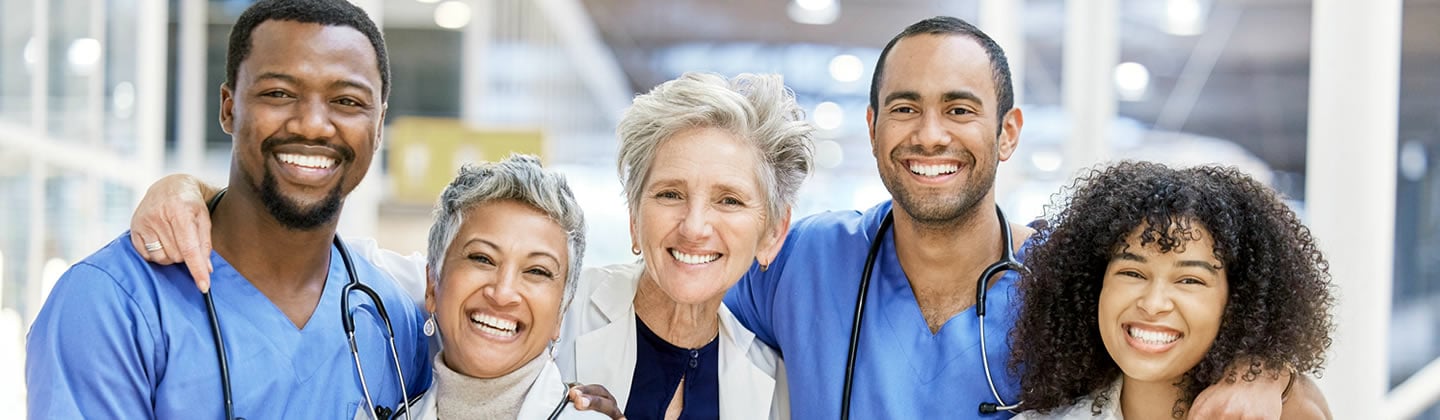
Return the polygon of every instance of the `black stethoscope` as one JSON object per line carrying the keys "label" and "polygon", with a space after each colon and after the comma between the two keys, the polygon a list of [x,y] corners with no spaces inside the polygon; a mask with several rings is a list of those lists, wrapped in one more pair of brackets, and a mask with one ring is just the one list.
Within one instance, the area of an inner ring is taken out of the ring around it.
{"label": "black stethoscope", "polygon": [[[336,234],[333,241],[340,253],[349,281],[341,290],[342,323],[349,340],[349,344],[365,398],[369,413],[373,419],[389,418],[390,409],[374,404],[362,368],[355,338],[354,318],[348,302],[349,295],[356,291],[362,292],[371,298],[384,324],[388,334],[391,353],[406,415],[408,420],[410,400],[399,360],[392,326],[386,310],[380,297],[373,289],[359,281],[348,251]],[[228,364],[224,342],[211,293],[203,293],[206,304],[219,363],[226,419],[239,420],[244,419],[235,417]],[[208,202],[208,209],[212,215],[218,203],[227,190],[222,189]]]}
{"label": "black stethoscope", "polygon": [[[979,413],[990,414],[1003,410],[1013,410],[1019,407],[1019,403],[1008,404],[1000,397],[990,372],[985,335],[984,325],[988,279],[1008,271],[1023,273],[1027,270],[1015,257],[1012,247],[1012,232],[1004,215],[997,204],[996,213],[1000,223],[1002,240],[1002,257],[984,270],[977,281],[977,286],[975,307],[979,325],[979,334],[982,362],[987,382],[996,402],[982,402],[979,406]],[[857,356],[858,344],[868,288],[877,256],[885,234],[893,223],[893,211],[887,211],[876,233],[867,255],[859,288],[848,353],[842,398],[841,419],[848,419],[851,397],[855,363]]]}

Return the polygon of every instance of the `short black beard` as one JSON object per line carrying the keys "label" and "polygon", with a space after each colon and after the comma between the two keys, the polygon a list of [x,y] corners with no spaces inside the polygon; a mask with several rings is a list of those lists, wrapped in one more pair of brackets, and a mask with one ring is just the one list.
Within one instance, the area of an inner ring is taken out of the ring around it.
{"label": "short black beard", "polygon": [[307,209],[288,199],[280,194],[278,184],[272,172],[267,169],[260,187],[260,197],[271,215],[283,226],[289,229],[300,231],[313,230],[334,220],[342,206],[341,187],[343,180],[319,203]]}

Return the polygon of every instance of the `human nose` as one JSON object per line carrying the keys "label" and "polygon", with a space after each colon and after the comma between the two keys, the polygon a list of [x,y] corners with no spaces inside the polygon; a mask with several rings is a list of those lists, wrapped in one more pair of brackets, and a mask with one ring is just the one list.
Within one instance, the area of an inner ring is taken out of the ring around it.
{"label": "human nose", "polygon": [[288,131],[294,134],[307,139],[325,139],[333,137],[335,133],[335,127],[331,119],[329,104],[322,99],[317,98],[299,101],[296,107],[296,114],[289,120]]}
{"label": "human nose", "polygon": [[510,272],[506,270],[493,282],[485,287],[485,296],[489,299],[497,306],[509,306],[520,302],[520,295],[517,288],[518,275]]}
{"label": "human nose", "polygon": [[709,210],[703,201],[697,200],[690,201],[685,215],[681,223],[680,233],[687,239],[694,239],[705,238],[711,234],[712,228],[709,219]]}
{"label": "human nose", "polygon": [[1146,314],[1151,315],[1157,315],[1169,312],[1175,307],[1173,301],[1168,295],[1169,289],[1164,282],[1156,281],[1151,281],[1147,286],[1137,302],[1137,307]]}
{"label": "human nose", "polygon": [[921,145],[926,147],[943,146],[948,145],[952,139],[944,125],[943,114],[934,112],[928,112],[923,114],[916,137],[917,142]]}

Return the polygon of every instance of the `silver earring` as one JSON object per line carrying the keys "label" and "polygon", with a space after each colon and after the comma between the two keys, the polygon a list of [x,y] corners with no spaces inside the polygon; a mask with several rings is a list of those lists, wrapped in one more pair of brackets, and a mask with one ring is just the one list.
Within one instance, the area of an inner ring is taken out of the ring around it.
{"label": "silver earring", "polygon": [[553,362],[556,358],[556,354],[558,346],[559,339],[554,339],[556,340],[551,340],[549,348],[549,355]]}
{"label": "silver earring", "polygon": [[434,314],[432,311],[430,318],[429,316],[423,325],[423,331],[426,336],[434,336],[436,329],[436,325],[435,321]]}

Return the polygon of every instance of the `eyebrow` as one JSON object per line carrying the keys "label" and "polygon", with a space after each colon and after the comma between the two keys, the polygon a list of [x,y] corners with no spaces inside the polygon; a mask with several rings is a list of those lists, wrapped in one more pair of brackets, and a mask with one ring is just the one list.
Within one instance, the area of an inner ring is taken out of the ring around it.
{"label": "eyebrow", "polygon": [[[474,238],[469,240],[460,248],[471,245],[469,244],[479,243],[487,247],[492,250],[498,250],[500,249],[495,243],[483,238]],[[554,261],[557,265],[561,265],[558,256],[546,251],[535,251],[528,254],[527,257],[546,257]]]}
{"label": "eyebrow", "polygon": [[[331,88],[351,88],[367,92],[371,92],[373,88],[369,84],[347,79],[335,80],[330,85]],[[255,79],[260,80],[273,79],[292,84],[301,84],[300,80],[292,75],[275,72],[263,72]]]}
{"label": "eyebrow", "polygon": [[[970,101],[983,105],[983,100],[977,95],[969,91],[948,91],[941,95],[942,102],[948,102],[960,100]],[[884,103],[887,105],[896,100],[905,100],[918,101],[922,98],[918,92],[912,91],[897,91],[886,96]]]}
{"label": "eyebrow", "polygon": [[983,100],[971,91],[950,91],[942,94],[942,102],[949,102],[959,100],[971,101],[983,105]]}
{"label": "eyebrow", "polygon": [[[1193,267],[1205,269],[1213,274],[1219,274],[1220,267],[1209,262],[1200,260],[1181,260],[1176,265],[1180,267]],[[1115,256],[1116,259],[1136,262],[1141,263],[1149,262],[1146,258],[1129,252],[1121,252]]]}
{"label": "eyebrow", "polygon": [[1210,263],[1210,262],[1198,260],[1182,260],[1177,263],[1177,266],[1182,267],[1195,267],[1204,269],[1213,274],[1219,274],[1219,266]]}
{"label": "eyebrow", "polygon": [[289,83],[295,84],[299,83],[298,79],[293,76],[287,74],[275,72],[265,72],[258,75],[257,80],[274,79]]}
{"label": "eyebrow", "polygon": [[883,104],[887,105],[897,100],[902,100],[900,99],[915,101],[919,101],[920,97],[919,93],[914,91],[896,91],[898,92],[893,92],[885,97]]}

